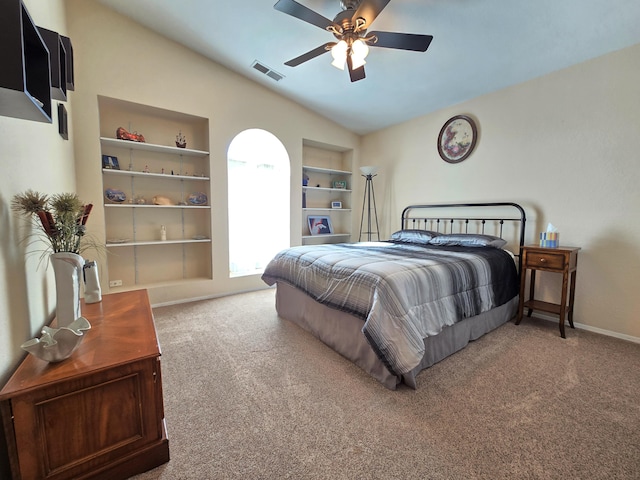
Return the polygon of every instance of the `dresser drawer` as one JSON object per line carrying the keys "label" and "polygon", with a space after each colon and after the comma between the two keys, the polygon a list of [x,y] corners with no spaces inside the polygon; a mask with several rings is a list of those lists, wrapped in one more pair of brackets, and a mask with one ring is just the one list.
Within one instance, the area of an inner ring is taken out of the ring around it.
{"label": "dresser drawer", "polygon": [[550,269],[563,271],[565,267],[565,255],[561,253],[544,252],[536,251],[528,251],[525,260],[525,267]]}

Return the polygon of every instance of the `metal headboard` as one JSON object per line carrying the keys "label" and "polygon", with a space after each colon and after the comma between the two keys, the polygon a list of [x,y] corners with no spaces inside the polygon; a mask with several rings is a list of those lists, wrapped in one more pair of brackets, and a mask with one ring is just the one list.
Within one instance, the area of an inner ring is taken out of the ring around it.
{"label": "metal headboard", "polygon": [[[513,223],[517,229],[517,251],[512,253],[518,258],[518,271],[521,271],[521,248],[524,244],[525,236],[526,215],[524,210],[519,204],[508,202],[492,203],[437,204],[417,205],[410,205],[403,210],[401,220],[401,229],[408,229],[432,230],[441,233],[485,233],[485,228],[488,224],[492,226],[492,234],[503,238],[503,228],[506,222]],[[452,214],[452,210],[459,209],[463,213],[459,216]],[[470,224],[475,224],[473,230],[469,231]],[[437,210],[445,213],[438,215]]]}

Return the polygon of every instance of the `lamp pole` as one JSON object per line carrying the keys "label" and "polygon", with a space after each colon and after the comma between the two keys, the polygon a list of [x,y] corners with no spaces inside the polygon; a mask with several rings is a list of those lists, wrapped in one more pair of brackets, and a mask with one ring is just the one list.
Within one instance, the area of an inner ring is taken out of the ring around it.
{"label": "lamp pole", "polygon": [[[372,234],[376,234],[378,242],[380,240],[376,206],[374,189],[373,186],[373,179],[376,175],[375,173],[370,171],[371,167],[363,167],[360,169],[368,173],[361,175],[366,179],[364,196],[363,201],[363,206],[360,229],[359,241],[361,241],[364,232],[367,236],[367,241],[372,241]],[[363,227],[365,215],[365,209],[367,216],[367,228],[365,232],[363,231]],[[375,220],[375,231],[372,230],[372,220]]]}

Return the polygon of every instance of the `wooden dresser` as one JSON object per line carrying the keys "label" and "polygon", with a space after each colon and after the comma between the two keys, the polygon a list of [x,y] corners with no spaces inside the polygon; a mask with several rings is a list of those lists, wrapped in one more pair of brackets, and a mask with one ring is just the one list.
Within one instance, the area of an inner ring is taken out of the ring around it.
{"label": "wooden dresser", "polygon": [[102,302],[82,306],[82,314],[93,326],[85,333],[86,337],[71,357],[58,363],[48,363],[31,355],[27,356],[0,392],[0,410],[7,439],[12,474],[14,479],[124,479],[169,461],[169,448],[164,419],[159,345],[146,289],[129,292],[105,295]]}

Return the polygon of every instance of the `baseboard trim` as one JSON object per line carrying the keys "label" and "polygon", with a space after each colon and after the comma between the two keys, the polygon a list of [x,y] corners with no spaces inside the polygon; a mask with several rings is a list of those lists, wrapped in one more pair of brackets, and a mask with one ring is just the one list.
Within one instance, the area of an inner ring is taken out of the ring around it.
{"label": "baseboard trim", "polygon": [[[198,301],[214,299],[236,294],[247,293],[260,290],[263,290],[276,287],[263,287],[228,293],[224,293],[213,295],[199,297],[195,298],[183,299],[155,304],[150,305],[153,308],[168,306]],[[575,328],[581,329],[608,336],[640,344],[640,337],[636,337],[600,328],[574,322]],[[536,311],[535,317],[549,322],[558,323],[558,318],[544,313],[540,313]]]}
{"label": "baseboard trim", "polygon": [[[640,337],[636,337],[592,326],[579,323],[574,321],[574,325],[576,329],[581,329],[604,335],[640,344]],[[549,315],[542,313],[536,312],[534,317],[540,319],[558,324],[558,317]]]}

